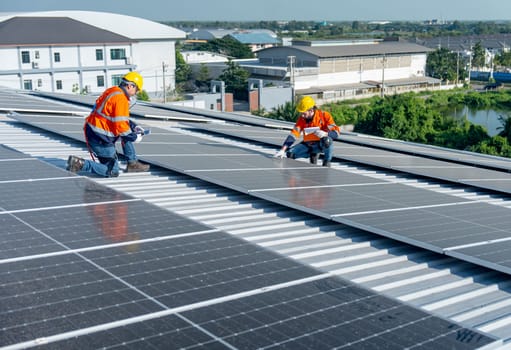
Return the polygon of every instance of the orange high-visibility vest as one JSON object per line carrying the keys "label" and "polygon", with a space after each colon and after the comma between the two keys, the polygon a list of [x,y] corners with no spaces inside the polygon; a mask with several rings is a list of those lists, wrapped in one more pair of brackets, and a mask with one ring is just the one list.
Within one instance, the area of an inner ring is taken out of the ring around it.
{"label": "orange high-visibility vest", "polygon": [[129,106],[130,108],[129,99],[123,90],[117,86],[109,88],[97,99],[93,110],[90,115],[86,118],[86,124],[97,134],[105,136],[113,140],[120,136],[125,136],[132,133],[129,122]]}
{"label": "orange high-visibility vest", "polygon": [[316,110],[311,122],[307,122],[305,118],[299,117],[294,127],[291,131],[291,134],[297,139],[299,138],[301,133],[303,132],[303,142],[309,142],[320,141],[319,137],[312,133],[307,135],[305,134],[304,129],[311,127],[318,127],[322,130],[326,132],[335,131],[339,137],[340,133],[340,129],[335,123],[330,113],[325,111]]}

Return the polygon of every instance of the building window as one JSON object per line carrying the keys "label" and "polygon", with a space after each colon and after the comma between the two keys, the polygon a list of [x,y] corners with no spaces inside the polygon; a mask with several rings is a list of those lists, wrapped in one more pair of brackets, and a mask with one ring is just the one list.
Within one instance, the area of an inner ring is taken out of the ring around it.
{"label": "building window", "polygon": [[22,51],[21,53],[22,63],[30,63],[30,52],[28,51]]}
{"label": "building window", "polygon": [[37,84],[37,85],[39,88],[42,87],[43,84],[42,79],[38,79]]}
{"label": "building window", "polygon": [[24,89],[27,90],[32,90],[32,80],[25,80],[23,81]]}
{"label": "building window", "polygon": [[125,49],[111,49],[110,52],[110,58],[113,60],[125,59],[126,58],[126,54]]}
{"label": "building window", "polygon": [[39,59],[40,58],[40,54],[39,51],[36,50],[34,54],[35,58],[35,59]]}
{"label": "building window", "polygon": [[100,87],[104,87],[105,85],[105,80],[103,75],[99,75],[101,76],[97,76],[97,86]]}
{"label": "building window", "polygon": [[124,75],[112,75],[111,80],[112,82],[112,86],[118,86],[121,82]]}
{"label": "building window", "polygon": [[63,85],[62,80],[56,80],[56,88],[57,90],[61,90],[63,89]]}
{"label": "building window", "polygon": [[60,59],[60,54],[59,52],[55,52],[54,55],[54,62],[60,62],[61,58]]}
{"label": "building window", "polygon": [[103,61],[103,50],[101,49],[96,49],[96,60],[99,61]]}

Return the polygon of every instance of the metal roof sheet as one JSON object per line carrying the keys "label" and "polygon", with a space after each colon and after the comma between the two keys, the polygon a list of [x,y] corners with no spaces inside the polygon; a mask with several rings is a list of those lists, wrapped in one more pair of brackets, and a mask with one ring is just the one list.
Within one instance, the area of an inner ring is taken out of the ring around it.
{"label": "metal roof sheet", "polygon": [[235,33],[228,35],[240,42],[244,44],[277,44],[279,41],[276,39],[265,33]]}
{"label": "metal roof sheet", "polygon": [[432,49],[419,45],[410,43],[398,42],[384,42],[375,44],[355,45],[319,46],[295,46],[268,48],[258,51],[259,57],[261,57],[261,53],[268,55],[270,54],[271,50],[296,50],[314,55],[321,59],[327,58],[344,57],[366,56],[375,55],[410,54],[424,54],[433,50]]}
{"label": "metal roof sheet", "polygon": [[67,17],[116,34],[124,36],[133,40],[156,39],[185,39],[186,33],[175,28],[142,18],[112,13],[89,11],[43,11],[40,12],[0,13],[0,22],[13,17]]}
{"label": "metal roof sheet", "polygon": [[0,23],[0,45],[48,45],[59,44],[96,43],[125,43],[133,41],[127,37],[83,23],[73,19],[64,17],[14,17]]}

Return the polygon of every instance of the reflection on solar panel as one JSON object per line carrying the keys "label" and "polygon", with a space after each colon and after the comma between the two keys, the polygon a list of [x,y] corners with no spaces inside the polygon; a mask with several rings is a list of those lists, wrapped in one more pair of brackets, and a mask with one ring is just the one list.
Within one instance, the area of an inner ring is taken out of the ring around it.
{"label": "reflection on solar panel", "polygon": [[[138,117],[148,117],[166,120],[178,120],[198,122],[205,122],[210,120],[204,117],[172,110],[163,110],[159,108],[152,107],[142,102],[136,102],[130,109],[131,115]],[[89,110],[94,106],[97,96],[85,95],[64,94],[37,92],[32,92],[32,94],[50,99],[50,100],[67,102],[84,106]]]}
{"label": "reflection on solar panel", "polygon": [[[320,167],[288,159],[278,160],[257,152],[223,144],[208,142],[196,137],[187,137],[188,144],[173,141],[174,134],[170,131],[155,128],[157,138],[148,137],[146,141],[137,145],[137,153],[142,160],[248,194],[368,231],[441,253],[452,253],[468,244],[483,247],[494,239],[511,240],[511,220],[507,214],[508,209],[474,201],[401,184],[377,181],[372,178],[343,171]],[[55,123],[42,123],[40,118],[29,116],[15,116],[19,120],[46,128],[50,124],[53,131],[63,130],[62,134],[68,133],[68,125]],[[481,259],[477,259],[478,264],[507,273],[511,273],[510,267]],[[499,213],[498,228],[491,223],[478,221],[479,213],[489,213],[487,217],[494,218],[490,213]],[[401,167],[415,160],[397,158]],[[474,262],[473,257],[459,254],[459,258]],[[474,173],[495,171],[473,168]],[[452,237],[439,239],[434,236],[449,235],[455,233]],[[425,165],[441,161],[425,159]],[[511,174],[497,172],[505,179]],[[458,234],[460,230],[467,234]]]}
{"label": "reflection on solar panel", "polygon": [[507,170],[511,170],[511,160],[505,158],[468,152],[464,152],[455,150],[432,146],[416,144],[415,143],[398,141],[372,137],[363,136],[359,136],[355,134],[344,135],[343,140],[349,142],[359,145],[365,145],[385,150],[393,150],[413,155],[422,155],[433,158],[454,161],[470,165],[479,165],[493,169]]}
{"label": "reflection on solar panel", "polygon": [[[487,335],[458,325],[349,283],[232,236],[105,187],[57,168],[50,170],[47,164],[24,156],[5,147],[0,147],[1,162],[19,162],[28,166],[1,173],[0,190],[0,280],[2,293],[0,313],[0,346],[6,349],[47,348],[71,349],[116,347],[147,348],[241,348],[286,347],[292,348],[377,347],[454,348],[458,349],[495,348],[503,343]],[[32,178],[24,175],[28,172],[38,175]]]}
{"label": "reflection on solar panel", "polygon": [[0,89],[0,111],[4,111],[8,112],[12,111],[34,113],[55,113],[76,114],[80,115],[89,114],[87,109],[67,104],[55,102],[29,95],[25,92],[16,93],[11,90],[4,89]]}
{"label": "reflection on solar panel", "polygon": [[[430,150],[426,145],[419,151],[408,153],[428,155],[427,158],[406,154],[406,148],[400,147],[401,143],[387,140],[386,143],[393,146],[387,148],[401,151],[405,153],[391,152],[385,149],[366,147],[362,145],[357,145],[353,136],[347,136],[343,134],[341,140],[348,138],[353,143],[339,142],[334,142],[334,157],[341,159],[384,168],[426,177],[464,184],[484,189],[506,193],[511,193],[511,174],[507,171],[511,169],[511,160],[483,155],[470,154],[452,150],[441,151],[437,146],[429,153],[423,149]],[[273,145],[280,146],[286,134],[281,131],[252,127],[225,125],[209,125],[189,126],[195,130],[207,130],[211,132],[227,135],[236,135],[237,137]],[[465,164],[448,162],[439,158],[455,160]],[[407,147],[419,149],[418,145],[410,145]],[[366,143],[372,145],[377,144],[375,140]],[[466,164],[481,165],[483,169],[473,166]],[[504,172],[491,169],[498,169],[505,170]],[[440,159],[432,159],[428,157],[437,157]]]}

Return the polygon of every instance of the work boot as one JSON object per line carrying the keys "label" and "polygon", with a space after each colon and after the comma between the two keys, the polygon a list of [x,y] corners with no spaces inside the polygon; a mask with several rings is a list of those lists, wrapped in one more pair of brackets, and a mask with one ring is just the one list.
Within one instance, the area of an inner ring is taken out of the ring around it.
{"label": "work boot", "polygon": [[151,165],[140,163],[139,161],[136,161],[128,163],[126,170],[126,172],[144,172],[149,170],[150,166]]}
{"label": "work boot", "polygon": [[331,163],[330,161],[324,160],[323,161],[322,165],[325,167],[330,167]]}
{"label": "work boot", "polygon": [[72,155],[68,157],[66,170],[70,171],[71,172],[76,173],[82,169],[84,165],[85,161],[83,158],[80,158]]}
{"label": "work boot", "polygon": [[313,164],[317,164],[318,158],[318,154],[312,153],[310,155],[310,163]]}

